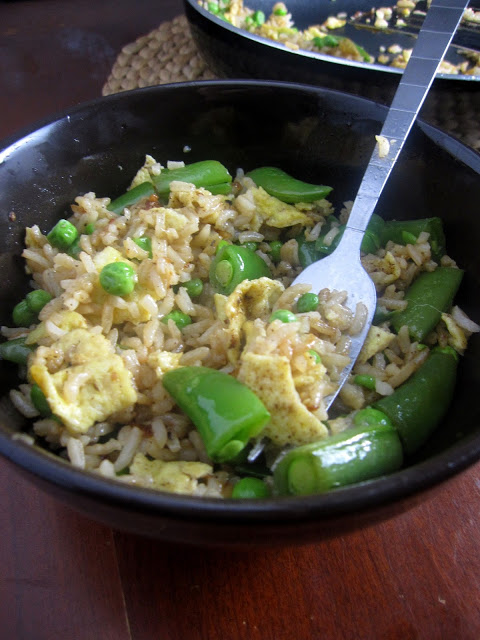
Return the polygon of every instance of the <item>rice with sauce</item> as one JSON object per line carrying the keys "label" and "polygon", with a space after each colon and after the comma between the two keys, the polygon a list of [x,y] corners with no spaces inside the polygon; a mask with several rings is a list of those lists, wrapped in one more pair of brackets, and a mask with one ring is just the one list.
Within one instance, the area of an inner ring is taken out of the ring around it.
{"label": "rice with sauce", "polygon": [[[255,382],[266,372],[249,365],[259,355],[270,357],[269,363],[287,362],[284,377],[272,366],[281,393],[291,400],[286,421],[293,426],[290,431],[278,429],[271,437],[277,447],[307,442],[348,428],[350,415],[383,395],[389,395],[420,367],[433,344],[452,345],[461,353],[471,332],[479,329],[456,307],[421,346],[411,340],[405,326],[396,336],[386,324],[373,328],[354,370],[336,402],[336,411],[344,416],[326,422],[325,398],[335,387],[335,381],[348,360],[350,337],[361,328],[364,317],[361,305],[354,314],[345,304],[345,292],[321,290],[317,309],[304,313],[296,312],[296,302],[310,288],[305,285],[290,286],[300,269],[297,237],[315,241],[333,208],[327,200],[289,206],[262,194],[251,179],[238,170],[231,196],[216,195],[183,182],[172,182],[168,203],[163,204],[153,195],[117,215],[107,208],[111,199],[90,193],[75,198],[70,220],[80,232],[80,253],[76,258],[53,247],[37,225],[27,229],[24,256],[33,287],[44,289],[54,297],[40,312],[38,324],[28,328],[1,328],[6,339],[22,337],[38,346],[28,361],[29,378],[10,394],[13,405],[31,421],[31,441],[40,441],[76,466],[124,482],[157,489],[200,496],[228,497],[238,477],[232,466],[213,464],[207,455],[199,433],[161,384],[164,372],[180,366],[207,366],[236,376],[258,393]],[[427,233],[422,233],[415,244],[399,245],[389,242],[385,248],[361,258],[375,284],[380,308],[386,311],[405,308],[404,291],[419,273],[436,269]],[[239,244],[256,242],[256,252],[268,265],[272,277],[243,282],[228,296],[215,294],[209,282],[209,268],[221,240]],[[120,260],[133,265],[138,280],[133,294],[122,297],[104,293],[99,285],[99,270],[105,263]],[[59,396],[54,418],[40,416],[30,397],[32,377]],[[132,187],[160,173],[163,167],[149,155],[132,183]],[[163,318],[175,309],[189,316],[192,322],[181,329]],[[190,297],[182,283],[198,277],[204,284],[200,297]],[[295,311],[297,322],[268,321],[277,308]],[[357,373],[374,376],[375,389],[367,389],[352,382]],[[280,260],[272,260],[270,242],[282,237]],[[147,235],[151,240],[151,256],[133,240]],[[347,221],[351,203],[346,203],[338,218]],[[328,234],[331,243],[339,231],[335,223]],[[448,256],[442,256],[441,265],[456,266]],[[320,367],[311,356],[312,349],[322,358]],[[81,390],[87,384],[94,389],[92,397]],[[54,376],[65,375],[52,388]],[[90,235],[84,232],[89,224],[95,227]]]}

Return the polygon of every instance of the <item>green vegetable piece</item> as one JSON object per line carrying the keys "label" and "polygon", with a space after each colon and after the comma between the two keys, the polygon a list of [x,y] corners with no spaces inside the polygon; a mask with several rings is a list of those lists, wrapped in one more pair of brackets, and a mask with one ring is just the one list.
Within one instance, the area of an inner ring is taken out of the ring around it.
{"label": "green vegetable piece", "polygon": [[400,243],[405,245],[409,244],[416,244],[417,238],[413,233],[406,231],[402,231],[402,241],[404,242]]}
{"label": "green vegetable piece", "polygon": [[207,7],[209,11],[216,14],[219,12],[219,8],[216,2],[208,2]]}
{"label": "green vegetable piece", "polygon": [[41,289],[31,291],[27,294],[25,299],[29,307],[33,312],[38,314],[43,308],[53,297],[46,291]]}
{"label": "green vegetable piece", "polygon": [[24,337],[13,339],[0,344],[0,359],[12,362],[21,365],[26,365],[30,354],[35,349],[34,345],[26,345]]}
{"label": "green vegetable piece", "polygon": [[163,376],[162,383],[181,409],[188,415],[200,433],[208,455],[216,462],[224,462],[232,459],[240,453],[251,439],[257,436],[270,419],[270,414],[253,391],[232,376],[220,371],[204,367],[191,366],[193,367],[182,367],[168,371]]}
{"label": "green vegetable piece", "polygon": [[191,317],[184,313],[178,310],[175,310],[165,315],[162,319],[162,323],[167,324],[169,320],[173,320],[173,321],[180,330],[192,323]]}
{"label": "green vegetable piece", "polygon": [[265,23],[265,15],[263,11],[259,10],[258,10],[253,13],[252,17],[254,22],[257,26],[260,26]]}
{"label": "green vegetable piece", "polygon": [[151,238],[147,236],[141,236],[143,237],[135,238],[133,239],[135,243],[138,246],[142,249],[147,252],[150,259],[153,257],[152,250],[152,245]]}
{"label": "green vegetable piece", "polygon": [[340,42],[340,38],[332,35],[327,35],[323,36],[318,36],[313,39],[314,45],[321,49],[324,47],[330,47],[330,48],[338,46]]}
{"label": "green vegetable piece", "polygon": [[47,399],[41,388],[37,384],[33,384],[31,388],[30,396],[33,404],[42,417],[48,417],[52,415],[52,412]]}
{"label": "green vegetable piece", "polygon": [[439,424],[446,412],[452,399],[455,385],[458,355],[440,349],[433,349],[419,369],[404,383],[390,395],[382,398],[373,405],[388,416],[396,428],[402,441],[404,449],[407,454],[412,454],[428,439]]}
{"label": "green vegetable piece", "polygon": [[209,187],[204,187],[213,195],[227,195],[231,192],[231,188],[232,188],[231,182],[223,182],[223,183],[212,185],[207,186]]}
{"label": "green vegetable piece", "polygon": [[318,308],[319,300],[318,295],[311,292],[301,295],[296,304],[296,308],[299,313],[304,313],[314,311]]}
{"label": "green vegetable piece", "polygon": [[328,186],[311,184],[296,179],[291,176],[279,168],[271,167],[261,167],[247,173],[247,176],[251,178],[257,186],[261,187],[269,194],[286,203],[311,202],[325,198],[333,189]]}
{"label": "green vegetable piece", "polygon": [[38,314],[31,309],[26,299],[25,299],[20,302],[13,308],[12,317],[13,321],[16,326],[23,327],[28,327],[37,322],[38,318]]}
{"label": "green vegetable piece", "polygon": [[247,242],[241,245],[242,246],[254,252],[257,251],[258,247],[258,245],[256,242],[250,241],[251,242]]}
{"label": "green vegetable piece", "polygon": [[50,244],[61,251],[66,251],[74,242],[78,236],[78,231],[72,223],[64,219],[60,219],[47,235],[47,238]]}
{"label": "green vegetable piece", "polygon": [[123,262],[113,262],[104,266],[100,273],[100,283],[103,289],[109,294],[119,296],[125,296],[131,293],[135,289],[136,276],[135,272],[131,265]]}
{"label": "green vegetable piece", "polygon": [[279,460],[274,469],[274,485],[276,493],[282,495],[302,495],[320,493],[342,486],[365,481],[395,471],[401,467],[403,459],[401,442],[395,429],[385,416],[383,420],[367,416],[349,430],[328,437],[320,442],[300,446],[289,451]]}
{"label": "green vegetable piece", "polygon": [[445,238],[442,220],[436,216],[431,218],[403,221],[387,221],[385,224],[381,234],[381,245],[385,246],[389,240],[397,244],[414,244],[417,240],[420,233],[425,232],[429,233],[429,242],[431,247],[433,259],[438,262],[445,253],[446,249]]}
{"label": "green vegetable piece", "polygon": [[185,288],[188,294],[191,298],[195,298],[201,295],[203,291],[203,281],[199,278],[195,278],[180,285]]}
{"label": "green vegetable piece", "polygon": [[146,181],[131,189],[121,196],[112,201],[107,207],[108,210],[118,215],[122,214],[125,208],[131,207],[141,201],[141,200],[149,197],[155,193],[155,188],[151,182]]}
{"label": "green vegetable piece", "polygon": [[364,62],[370,62],[371,58],[371,57],[365,49],[361,46],[355,43],[354,43],[357,50],[362,57]]}
{"label": "green vegetable piece", "polygon": [[361,245],[361,251],[367,254],[373,254],[377,252],[380,248],[380,238],[376,234],[371,231],[367,229],[364,233]]}
{"label": "green vegetable piece", "polygon": [[345,225],[338,225],[338,232],[330,243],[328,245],[325,241],[325,238],[327,235],[335,225],[332,223],[336,222],[336,218],[333,215],[328,217],[327,224],[322,227],[322,232],[323,232],[315,242],[315,248],[320,257],[331,254],[335,250],[339,243],[343,235],[345,229]]}
{"label": "green vegetable piece", "polygon": [[169,170],[165,169],[157,176],[152,177],[156,189],[159,195],[168,195],[171,181],[180,181],[193,184],[197,187],[203,187],[207,188],[226,183],[231,183],[232,178],[227,169],[220,162],[213,160],[207,160],[194,163],[185,166],[181,168]]}
{"label": "green vegetable piece", "polygon": [[405,299],[408,305],[404,310],[392,312],[391,319],[392,326],[397,333],[403,325],[407,325],[411,338],[416,341],[423,342],[425,338],[435,327],[441,319],[441,314],[449,309],[463,277],[463,270],[451,267],[438,267],[434,272],[423,272],[419,275],[406,292]]}
{"label": "green vegetable piece", "polygon": [[354,376],[354,383],[370,390],[374,390],[376,386],[376,380],[374,376],[368,375],[359,375]]}
{"label": "green vegetable piece", "polygon": [[283,309],[279,309],[272,313],[269,319],[269,322],[273,322],[275,320],[279,320],[284,323],[296,322],[298,319],[294,313],[289,310]]}
{"label": "green vegetable piece", "polygon": [[303,235],[296,238],[298,246],[298,253],[299,261],[302,267],[305,268],[323,257],[323,254],[322,254],[316,250],[316,241],[307,241]]}
{"label": "green vegetable piece", "polygon": [[81,251],[82,251],[80,243],[80,236],[74,240],[74,242],[66,249],[66,253],[72,257],[76,259],[77,259]]}
{"label": "green vegetable piece", "polygon": [[89,223],[85,226],[84,230],[84,234],[89,235],[93,234],[95,227],[93,223]]}
{"label": "green vegetable piece", "polygon": [[286,8],[282,7],[277,7],[273,12],[274,15],[279,16],[284,16],[288,14],[288,12]]}
{"label": "green vegetable piece", "polygon": [[217,293],[221,293],[225,295],[230,295],[239,283],[245,280],[252,280],[264,277],[271,277],[270,271],[264,260],[254,252],[243,246],[236,246],[227,244],[219,250],[211,264],[209,276],[210,282]]}
{"label": "green vegetable piece", "polygon": [[221,249],[227,246],[230,246],[231,244],[231,243],[225,240],[220,240],[216,248],[216,256],[220,251]]}
{"label": "green vegetable piece", "polygon": [[315,362],[315,364],[321,364],[322,360],[320,355],[318,352],[313,349],[309,349],[308,352],[311,355]]}
{"label": "green vegetable piece", "polygon": [[375,325],[379,325],[388,320],[391,318],[393,312],[385,309],[380,306],[377,305],[373,319],[372,323]]}
{"label": "green vegetable piece", "polygon": [[275,240],[277,241],[272,241],[269,243],[270,249],[269,255],[271,259],[275,264],[281,261],[281,251],[283,244],[281,241]]}
{"label": "green vegetable piece", "polygon": [[270,497],[271,493],[269,487],[261,479],[254,477],[245,477],[238,481],[235,485],[232,492],[232,498],[239,499],[258,499]]}

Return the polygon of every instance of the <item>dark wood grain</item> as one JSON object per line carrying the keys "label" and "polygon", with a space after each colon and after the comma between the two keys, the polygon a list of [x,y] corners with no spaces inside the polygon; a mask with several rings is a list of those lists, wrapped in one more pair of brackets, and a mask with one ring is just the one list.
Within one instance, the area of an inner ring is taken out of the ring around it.
{"label": "dark wood grain", "polygon": [[[243,552],[230,552],[177,547],[120,533],[85,519],[37,490],[4,461],[0,461],[0,640],[111,640],[337,640],[478,640],[480,636],[480,515],[480,464],[448,483],[428,500],[397,518],[357,533],[307,547]],[[38,0],[0,4],[0,136],[5,136],[53,112],[99,95],[120,47],[182,12],[181,0]]]}

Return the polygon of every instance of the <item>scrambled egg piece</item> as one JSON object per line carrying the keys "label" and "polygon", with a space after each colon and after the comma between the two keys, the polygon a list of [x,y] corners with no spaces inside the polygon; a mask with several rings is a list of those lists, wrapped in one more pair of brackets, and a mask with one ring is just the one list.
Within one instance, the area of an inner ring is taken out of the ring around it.
{"label": "scrambled egg piece", "polygon": [[262,187],[251,189],[256,210],[254,215],[249,223],[249,228],[254,231],[258,231],[264,222],[270,227],[281,228],[291,227],[297,224],[301,224],[305,226],[312,226],[313,222],[311,218],[293,205],[285,203],[275,197],[268,194]]}
{"label": "scrambled egg piece", "polygon": [[147,154],[145,158],[145,162],[143,166],[139,169],[133,180],[131,184],[130,189],[135,187],[145,182],[152,182],[152,174],[155,170],[159,173],[160,166],[157,162],[152,156]]}
{"label": "scrambled egg piece", "polygon": [[130,472],[135,476],[146,481],[148,485],[156,489],[181,494],[193,494],[198,484],[198,479],[203,478],[213,473],[213,468],[209,465],[201,462],[191,461],[172,461],[150,460],[140,453],[136,453],[133,462],[130,466]]}
{"label": "scrambled egg piece", "polygon": [[304,406],[295,387],[288,358],[284,356],[267,356],[249,352],[242,356],[238,379],[254,391],[271,414],[271,420],[261,432],[279,446],[304,444],[324,438],[328,435],[328,430],[320,420]]}
{"label": "scrambled egg piece", "polygon": [[267,320],[275,303],[285,289],[281,282],[265,277],[254,280],[245,280],[239,284],[226,300],[220,302],[215,295],[215,300],[217,308],[228,325],[229,344],[228,353],[229,360],[234,364],[239,360],[242,344],[242,330],[245,323],[248,319],[255,319],[259,318]]}
{"label": "scrambled egg piece", "polygon": [[148,356],[148,362],[149,366],[155,369],[157,377],[161,378],[166,371],[180,367],[180,360],[182,356],[182,353],[174,353],[166,351],[156,351]]}
{"label": "scrambled egg piece", "polygon": [[364,344],[356,362],[363,364],[367,362],[371,357],[387,348],[396,335],[391,332],[376,326],[372,325],[368,333]]}
{"label": "scrambled egg piece", "polygon": [[39,385],[46,397],[52,412],[59,417],[72,434],[84,433],[96,422],[104,420],[112,414],[128,407],[137,401],[137,394],[132,382],[132,378],[121,357],[115,354],[112,344],[103,336],[82,327],[71,331],[53,343],[51,347],[39,347],[34,354],[29,371],[32,381]]}

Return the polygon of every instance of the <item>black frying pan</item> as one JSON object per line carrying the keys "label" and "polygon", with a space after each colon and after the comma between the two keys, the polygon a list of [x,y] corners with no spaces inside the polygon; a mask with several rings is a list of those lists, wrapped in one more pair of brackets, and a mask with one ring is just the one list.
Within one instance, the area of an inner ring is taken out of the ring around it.
{"label": "black frying pan", "polygon": [[[199,6],[197,0],[184,0],[186,14],[196,43],[212,69],[221,77],[253,78],[296,81],[348,91],[387,103],[391,100],[402,71],[398,69],[378,64],[361,63],[305,51],[294,51],[282,45],[237,28],[221,20]],[[314,0],[287,0],[286,4],[298,28],[303,29],[310,25],[322,23],[328,16],[344,12],[350,17],[358,11],[369,11],[374,4],[371,0],[338,0],[334,2]],[[398,44],[404,48],[413,48],[415,28],[387,33],[347,24],[339,34],[349,37],[362,46],[372,55],[378,55],[380,46]],[[445,99],[445,94],[480,93],[480,76],[438,74],[429,100],[440,102]],[[480,29],[462,29],[458,32],[446,58],[454,64],[460,62],[459,48],[464,47],[480,50]],[[262,10],[269,15],[275,0],[245,0],[246,6]]]}

